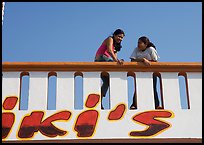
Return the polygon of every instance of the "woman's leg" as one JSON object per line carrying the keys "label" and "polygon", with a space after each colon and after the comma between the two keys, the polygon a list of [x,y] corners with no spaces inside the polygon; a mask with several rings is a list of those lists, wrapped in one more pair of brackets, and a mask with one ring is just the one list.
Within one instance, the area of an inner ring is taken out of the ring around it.
{"label": "woman's leg", "polygon": [[136,98],[135,94],[136,96],[136,91],[134,91],[132,104],[131,103],[130,109],[136,109]]}
{"label": "woman's leg", "polygon": [[[102,103],[102,98],[106,96],[107,91],[109,87],[109,77],[107,76],[102,76],[101,78],[103,82],[102,86],[101,87],[101,108],[104,109]],[[94,60],[97,62],[112,62],[113,60],[112,59],[107,57],[108,56],[102,55],[104,56],[100,56],[98,60]]]}
{"label": "woman's leg", "polygon": [[[102,76],[103,84],[101,88],[102,95],[101,93],[102,97],[105,97],[108,89],[109,87],[109,77],[107,76]],[[113,60],[110,58],[104,55],[103,56],[104,61],[108,62],[112,62]]]}
{"label": "woman's leg", "polygon": [[101,87],[101,96],[104,97],[106,96],[107,91],[109,87],[109,77],[107,76],[103,76],[101,77],[103,82],[103,83]]}
{"label": "woman's leg", "polygon": [[101,87],[101,109],[104,109],[102,103],[103,96],[104,97],[105,97],[108,89],[109,87],[109,77],[107,76],[101,76],[101,78],[103,82],[102,86]]}
{"label": "woman's leg", "polygon": [[132,105],[131,103],[130,109],[136,109],[137,108],[136,97],[137,99],[136,92],[136,78],[134,76],[134,91]]}
{"label": "woman's leg", "polygon": [[157,76],[153,76],[153,85],[154,95],[155,103],[155,107],[156,109],[159,105],[159,100],[157,90]]}

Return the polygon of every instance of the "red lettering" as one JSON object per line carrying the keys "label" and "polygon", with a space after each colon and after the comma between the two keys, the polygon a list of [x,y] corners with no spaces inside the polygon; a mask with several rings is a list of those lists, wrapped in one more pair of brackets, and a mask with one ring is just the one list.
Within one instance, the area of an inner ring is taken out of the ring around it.
{"label": "red lettering", "polygon": [[8,97],[4,100],[3,107],[5,110],[12,110],[15,106],[17,102],[18,98],[15,96],[12,96]]}
{"label": "red lettering", "polygon": [[170,124],[166,122],[164,122],[158,119],[154,119],[157,118],[168,118],[172,116],[172,113],[168,111],[145,111],[147,112],[143,112],[138,114],[133,117],[133,120],[139,122],[148,126],[148,128],[146,130],[142,131],[132,131],[130,132],[130,136],[151,136],[156,134],[160,132],[169,127],[170,127]]}
{"label": "red lettering", "polygon": [[6,138],[8,135],[14,123],[15,117],[16,116],[12,113],[2,113],[2,139]]}
{"label": "red lettering", "polygon": [[31,138],[34,134],[34,132],[38,132],[39,131],[44,135],[50,137],[56,137],[57,135],[62,136],[66,134],[66,131],[60,130],[51,123],[57,120],[67,120],[70,118],[71,114],[71,112],[67,111],[62,111],[58,113],[52,115],[46,119],[42,122],[42,119],[44,115],[44,112],[40,111],[34,111],[36,112],[32,112],[30,116],[25,116],[22,122],[18,133],[18,137],[23,138]]}
{"label": "red lettering", "polygon": [[85,106],[89,108],[91,108],[95,106],[97,106],[95,105],[99,102],[100,96],[96,94],[89,94],[89,95],[86,102]]}
{"label": "red lettering", "polygon": [[117,106],[116,109],[110,112],[108,118],[110,120],[119,120],[123,115],[125,111],[125,105],[123,104],[121,104]]}
{"label": "red lettering", "polygon": [[77,136],[80,137],[88,137],[92,136],[93,132],[94,132],[98,117],[98,112],[95,110],[89,110],[82,112],[78,117],[76,123],[75,122],[75,126],[74,130],[78,132]]}
{"label": "red lettering", "polygon": [[[2,113],[2,139],[5,139],[8,135],[10,132],[15,120],[15,115],[14,113],[6,112],[7,113]],[[11,110],[16,106],[18,99],[18,97],[14,96],[10,96],[6,98],[3,103],[3,108],[6,110]]]}

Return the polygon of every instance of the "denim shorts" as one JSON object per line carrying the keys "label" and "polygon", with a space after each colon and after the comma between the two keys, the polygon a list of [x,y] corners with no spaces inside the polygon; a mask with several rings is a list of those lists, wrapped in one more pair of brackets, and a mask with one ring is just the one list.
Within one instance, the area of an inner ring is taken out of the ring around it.
{"label": "denim shorts", "polygon": [[100,55],[95,58],[95,62],[113,62],[113,60],[109,57],[108,57],[105,55]]}

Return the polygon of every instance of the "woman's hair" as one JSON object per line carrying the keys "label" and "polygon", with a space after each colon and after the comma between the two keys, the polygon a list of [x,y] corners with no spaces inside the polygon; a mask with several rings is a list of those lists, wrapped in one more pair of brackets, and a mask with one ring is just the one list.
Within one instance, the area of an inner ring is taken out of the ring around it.
{"label": "woman's hair", "polygon": [[121,43],[122,42],[118,43],[114,40],[114,35],[116,35],[123,34],[125,37],[125,34],[123,30],[119,29],[116,29],[118,30],[114,30],[116,31],[114,32],[112,37],[113,39],[113,44],[115,48],[116,53],[117,52],[120,51],[122,47]]}
{"label": "woman's hair", "polygon": [[149,38],[145,37],[147,36],[143,36],[138,39],[139,40],[143,42],[143,43],[147,45],[147,49],[149,47],[154,47],[156,50],[156,46],[151,42],[150,42]]}

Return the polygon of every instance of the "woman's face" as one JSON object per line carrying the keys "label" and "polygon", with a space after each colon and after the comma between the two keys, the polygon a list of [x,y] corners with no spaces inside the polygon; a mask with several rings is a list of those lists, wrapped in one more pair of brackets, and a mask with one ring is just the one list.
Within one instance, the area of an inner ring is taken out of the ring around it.
{"label": "woman's face", "polygon": [[143,41],[139,40],[138,41],[138,48],[141,50],[145,50],[147,46]]}
{"label": "woman's face", "polygon": [[123,40],[124,36],[124,34],[117,34],[119,35],[114,35],[114,40],[118,43],[119,43]]}

